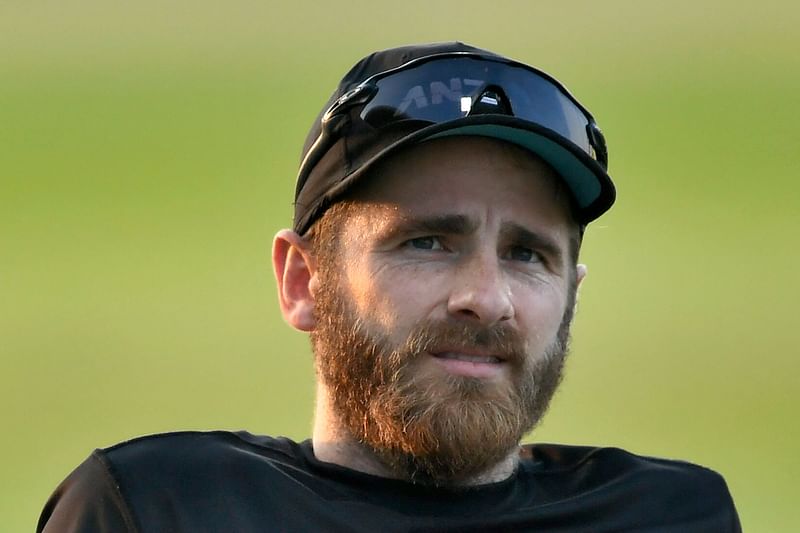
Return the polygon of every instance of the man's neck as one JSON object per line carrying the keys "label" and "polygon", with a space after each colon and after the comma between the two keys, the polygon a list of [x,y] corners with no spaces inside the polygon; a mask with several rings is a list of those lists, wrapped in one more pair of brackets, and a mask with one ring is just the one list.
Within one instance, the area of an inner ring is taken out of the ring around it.
{"label": "man's neck", "polygon": [[[318,384],[317,389],[316,406],[312,439],[314,454],[317,459],[323,462],[331,463],[364,473],[387,478],[405,479],[385,466],[372,451],[354,439],[347,429],[340,423],[333,409],[332,402],[327,389],[324,385]],[[460,483],[461,486],[474,486],[498,482],[508,478],[514,473],[519,461],[519,455],[515,448],[506,458],[485,471]]]}

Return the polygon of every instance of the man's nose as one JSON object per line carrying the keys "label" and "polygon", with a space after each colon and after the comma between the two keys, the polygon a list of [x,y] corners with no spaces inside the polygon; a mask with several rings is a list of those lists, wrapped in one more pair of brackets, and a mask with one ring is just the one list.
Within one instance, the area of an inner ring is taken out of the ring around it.
{"label": "man's nose", "polygon": [[483,256],[475,257],[459,265],[454,275],[453,283],[448,302],[448,311],[451,316],[462,319],[476,320],[487,327],[514,317],[514,308],[512,302],[510,287],[495,254],[492,258]]}

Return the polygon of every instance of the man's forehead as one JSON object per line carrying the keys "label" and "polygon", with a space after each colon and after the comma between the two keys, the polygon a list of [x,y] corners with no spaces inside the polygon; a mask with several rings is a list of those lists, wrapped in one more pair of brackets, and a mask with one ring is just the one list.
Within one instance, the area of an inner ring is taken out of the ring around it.
{"label": "man's forehead", "polygon": [[551,243],[554,248],[565,246],[569,238],[569,230],[564,224],[552,224],[533,218],[496,215],[490,211],[458,210],[442,204],[433,209],[421,208],[417,206],[401,206],[391,203],[367,202],[357,202],[350,211],[350,223],[346,225],[355,230],[352,234],[357,238],[370,235],[386,239],[426,235],[455,236],[478,238],[499,238],[503,240],[529,240],[530,235],[536,235]]}
{"label": "man's forehead", "polygon": [[561,226],[572,223],[568,195],[560,184],[560,179],[550,167],[529,152],[510,144],[492,139],[475,137],[460,137],[430,141],[400,152],[375,168],[352,198],[356,202],[372,208],[383,217],[420,217],[463,216],[464,220],[494,217],[500,222],[507,223]]}

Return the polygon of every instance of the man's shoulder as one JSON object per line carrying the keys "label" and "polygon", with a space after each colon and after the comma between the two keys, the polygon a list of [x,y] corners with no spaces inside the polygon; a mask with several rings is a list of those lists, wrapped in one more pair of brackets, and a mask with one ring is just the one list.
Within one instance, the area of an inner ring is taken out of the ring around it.
{"label": "man's shoulder", "polygon": [[546,443],[522,444],[521,451],[522,457],[534,461],[545,467],[553,469],[570,469],[579,467],[589,462],[606,463],[610,462],[615,464],[635,467],[643,464],[654,465],[687,467],[691,469],[697,468],[707,470],[707,468],[687,461],[640,454],[621,448],[612,446],[598,446]]}
{"label": "man's shoulder", "polygon": [[152,459],[164,454],[176,454],[181,457],[189,458],[228,451],[251,449],[257,449],[268,455],[291,457],[295,455],[298,443],[288,438],[257,435],[244,431],[212,430],[210,431],[180,431],[150,434],[129,439],[105,448],[100,449],[105,455],[133,460],[140,459]]}
{"label": "man's shoulder", "polygon": [[637,454],[617,447],[601,447],[554,444],[532,444],[523,446],[522,451],[523,462],[540,477],[545,478],[551,476],[555,478],[563,476],[573,477],[577,474],[587,483],[607,483],[613,480],[622,481],[631,485],[647,484],[656,481],[671,487],[687,485],[695,487],[711,486],[716,488],[725,487],[725,482],[720,474],[709,468],[686,461]]}
{"label": "man's shoulder", "polygon": [[48,501],[41,515],[37,531],[151,531],[155,530],[222,531],[235,514],[237,520],[257,524],[261,513],[271,513],[281,503],[273,496],[286,490],[286,472],[299,476],[305,470],[302,445],[285,438],[258,436],[245,432],[215,431],[187,431],[138,437],[104,449],[97,449],[62,482]]}
{"label": "man's shoulder", "polygon": [[[287,477],[300,475],[306,468],[300,444],[283,437],[258,436],[242,431],[183,431],[150,435],[129,440],[94,452],[93,458],[103,466],[125,502],[136,513],[143,524],[159,523],[165,515],[174,510],[182,515],[202,516],[193,509],[205,501],[225,502],[239,494],[245,489],[254,498],[259,498],[265,506],[285,489]],[[213,514],[208,520],[220,518],[220,514]]]}
{"label": "man's shoulder", "polygon": [[721,517],[721,521],[730,523],[733,530],[738,522],[730,493],[723,477],[713,470],[690,462],[636,454],[616,447],[596,447],[549,444],[524,445],[522,452],[522,470],[536,477],[537,481],[551,494],[568,496],[572,501],[592,502],[594,508],[607,506],[623,513],[639,516],[641,521],[652,520],[657,523],[661,518],[673,520],[684,517],[687,521],[710,515]]}
{"label": "man's shoulder", "polygon": [[135,472],[138,479],[150,474],[166,479],[183,471],[197,474],[205,471],[212,473],[217,470],[236,469],[250,463],[269,465],[298,462],[301,456],[299,444],[285,437],[258,436],[244,431],[220,431],[185,431],[155,434],[138,437],[95,451],[95,455],[101,459],[115,475],[123,476],[128,472]]}

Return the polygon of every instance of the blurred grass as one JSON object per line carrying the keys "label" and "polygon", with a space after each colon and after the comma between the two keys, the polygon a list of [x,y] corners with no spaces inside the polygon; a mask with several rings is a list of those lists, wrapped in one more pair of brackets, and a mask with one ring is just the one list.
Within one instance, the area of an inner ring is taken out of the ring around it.
{"label": "blurred grass", "polygon": [[91,449],[144,433],[189,428],[231,428],[303,438],[309,434],[314,375],[306,339],[280,322],[268,258],[272,233],[289,224],[294,175],[305,131],[343,72],[360,56],[374,49],[412,42],[459,38],[536,64],[560,77],[594,113],[609,138],[612,173],[619,185],[619,205],[589,229],[582,256],[591,271],[582,293],[568,377],[535,440],[617,445],[642,453],[683,458],[716,468],[726,475],[747,531],[796,531],[800,526],[794,508],[798,439],[794,412],[800,398],[795,301],[800,153],[793,143],[800,113],[799,7],[787,1],[734,6],[723,1],[654,3],[454,2],[393,4],[358,1],[323,9],[312,3],[272,4],[239,0],[227,3],[106,3],[8,2],[0,5],[0,415],[5,432],[0,444],[0,515],[9,531],[30,530],[48,493]]}

